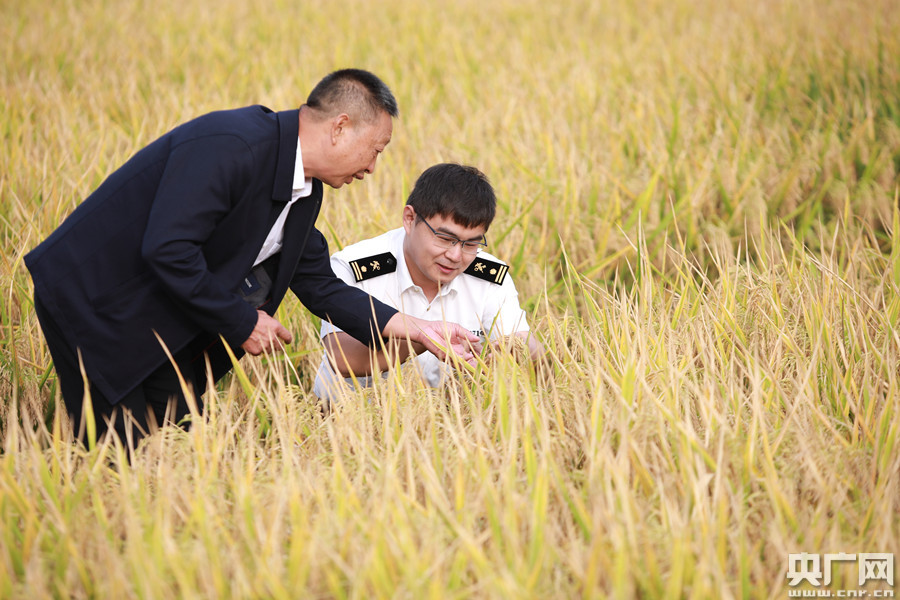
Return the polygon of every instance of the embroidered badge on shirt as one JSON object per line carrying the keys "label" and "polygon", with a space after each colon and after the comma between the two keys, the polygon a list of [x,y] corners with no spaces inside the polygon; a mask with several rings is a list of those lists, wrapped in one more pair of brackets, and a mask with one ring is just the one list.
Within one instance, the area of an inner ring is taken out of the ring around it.
{"label": "embroidered badge on shirt", "polygon": [[508,266],[501,263],[481,258],[477,258],[473,262],[464,272],[465,273],[490,282],[498,284],[502,284],[505,277],[508,271]]}
{"label": "embroidered badge on shirt", "polygon": [[352,261],[349,262],[355,278],[356,282],[362,281],[393,272],[397,269],[397,261],[391,252],[384,253]]}

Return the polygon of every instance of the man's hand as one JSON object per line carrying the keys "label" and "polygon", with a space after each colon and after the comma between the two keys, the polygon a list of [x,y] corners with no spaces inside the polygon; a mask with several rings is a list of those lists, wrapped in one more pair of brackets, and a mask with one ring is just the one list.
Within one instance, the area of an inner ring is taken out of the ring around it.
{"label": "man's hand", "polygon": [[457,324],[438,321],[429,321],[409,316],[402,313],[396,313],[390,320],[382,333],[386,336],[394,338],[402,338],[407,337],[415,344],[419,344],[442,360],[449,356],[454,355],[473,366],[476,364],[475,355],[481,351],[479,337]]}
{"label": "man's hand", "polygon": [[258,355],[264,352],[271,352],[278,351],[283,349],[283,344],[287,344],[292,342],[292,334],[282,325],[275,319],[270,316],[266,313],[258,310],[258,319],[254,329],[249,337],[241,346],[246,352],[252,355]]}

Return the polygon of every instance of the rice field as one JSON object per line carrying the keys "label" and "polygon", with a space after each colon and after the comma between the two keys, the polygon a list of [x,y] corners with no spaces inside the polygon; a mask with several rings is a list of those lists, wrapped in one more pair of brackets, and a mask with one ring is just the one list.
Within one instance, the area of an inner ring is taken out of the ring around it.
{"label": "rice field", "polygon": [[[888,0],[505,1],[138,1],[2,0],[0,12],[0,598],[785,598],[798,593],[892,598],[900,536],[900,11]],[[317,320],[291,296],[278,313],[296,338],[287,356],[243,359],[233,374],[208,391],[190,430],[163,428],[145,441],[132,462],[112,440],[83,447],[72,443],[22,258],[127,157],[175,125],[208,111],[259,103],[280,111],[298,106],[323,74],[347,66],[369,69],[389,83],[401,107],[392,142],[365,183],[327,192],[318,224],[334,249],[398,226],[402,206],[418,173],[436,162],[455,161],[479,166],[498,191],[498,215],[490,231],[491,252],[506,260],[548,359],[535,366],[502,358],[434,391],[398,376],[371,390],[348,394],[335,412],[323,418],[310,391],[320,356]],[[859,584],[865,554],[891,555],[891,570],[876,568]],[[825,569],[791,561],[801,555],[844,555]]]}

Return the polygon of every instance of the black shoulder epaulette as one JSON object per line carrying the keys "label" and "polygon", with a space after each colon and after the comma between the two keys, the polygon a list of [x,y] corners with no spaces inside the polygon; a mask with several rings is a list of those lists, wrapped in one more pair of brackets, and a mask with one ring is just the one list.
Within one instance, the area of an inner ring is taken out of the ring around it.
{"label": "black shoulder epaulette", "polygon": [[388,252],[359,259],[349,262],[353,271],[356,282],[359,282],[396,271],[397,266],[397,262],[393,254]]}
{"label": "black shoulder epaulette", "polygon": [[497,284],[502,284],[508,271],[508,266],[498,262],[482,258],[476,258],[468,268],[463,273]]}

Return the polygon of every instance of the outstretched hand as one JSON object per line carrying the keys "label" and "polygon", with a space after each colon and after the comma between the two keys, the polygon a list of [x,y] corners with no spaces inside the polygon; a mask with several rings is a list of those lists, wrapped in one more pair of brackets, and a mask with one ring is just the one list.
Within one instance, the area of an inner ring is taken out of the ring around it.
{"label": "outstretched hand", "polygon": [[258,310],[258,320],[248,339],[240,345],[248,354],[255,355],[282,350],[284,345],[292,342],[292,334],[278,321],[266,313]]}
{"label": "outstretched hand", "polygon": [[389,322],[383,333],[390,337],[408,337],[415,344],[419,344],[442,360],[454,356],[473,366],[477,363],[475,357],[481,350],[479,337],[457,324],[439,321],[430,321],[409,316],[398,312]]}
{"label": "outstretched hand", "polygon": [[480,350],[480,341],[477,336],[455,323],[449,323],[437,321],[424,321],[417,325],[421,334],[419,341],[429,351],[436,355],[439,359],[444,360],[449,356],[453,355],[474,366],[476,362],[474,357]]}

